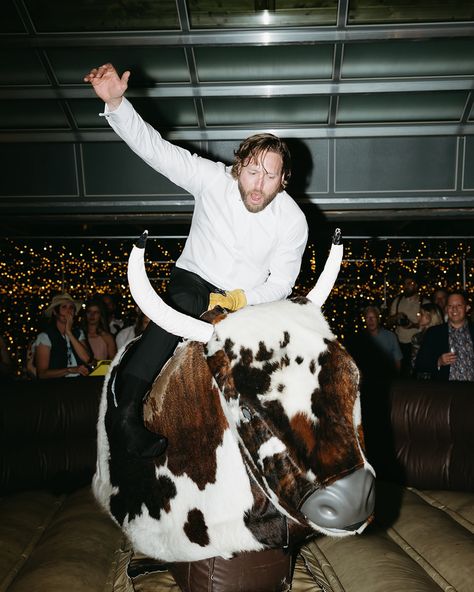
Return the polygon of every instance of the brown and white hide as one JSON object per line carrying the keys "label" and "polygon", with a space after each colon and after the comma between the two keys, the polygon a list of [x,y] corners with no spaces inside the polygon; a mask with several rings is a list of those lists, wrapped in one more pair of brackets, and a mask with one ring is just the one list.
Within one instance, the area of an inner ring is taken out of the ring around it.
{"label": "brown and white hide", "polygon": [[136,550],[165,561],[192,561],[217,556],[230,557],[235,553],[289,545],[293,537],[305,536],[316,531],[339,535],[361,532],[371,518],[372,507],[365,493],[353,502],[368,507],[363,520],[348,531],[317,525],[300,509],[305,500],[360,469],[373,475],[364,455],[358,391],[359,374],[354,362],[335,339],[319,308],[304,298],[245,307],[233,314],[214,314],[214,334],[206,345],[191,341],[180,344],[154,384],[145,404],[144,415],[146,427],[168,438],[168,448],[162,456],[151,460],[128,457],[108,440],[105,420],[115,397],[106,381],[100,410],[98,467],[94,480],[95,496],[128,535]]}

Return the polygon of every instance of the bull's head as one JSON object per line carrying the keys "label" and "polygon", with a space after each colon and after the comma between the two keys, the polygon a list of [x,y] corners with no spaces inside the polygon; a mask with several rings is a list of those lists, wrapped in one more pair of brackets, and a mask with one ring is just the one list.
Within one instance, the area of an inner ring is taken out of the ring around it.
{"label": "bull's head", "polygon": [[[175,311],[164,303],[149,283],[144,266],[145,235],[131,253],[129,264],[129,283],[133,297],[143,312],[164,329],[194,342],[179,348],[156,382],[146,405],[145,419],[149,428],[168,436],[170,453],[168,457],[154,461],[177,474],[188,474],[202,490],[217,479],[217,450],[226,432],[231,434],[238,446],[251,482],[253,501],[246,511],[246,524],[257,538],[267,544],[282,544],[262,527],[262,522],[286,519],[290,532],[307,534],[308,528],[339,535],[361,532],[370,519],[374,504],[373,484],[374,474],[364,455],[358,390],[359,373],[351,358],[335,339],[320,310],[336,280],[342,258],[342,245],[335,239],[324,271],[308,297],[248,307],[231,314],[219,309],[206,314],[207,321],[194,319]],[[198,381],[205,383],[204,396],[191,402]],[[184,399],[177,403],[175,393],[178,388],[184,389]],[[208,455],[203,465],[197,458]]]}

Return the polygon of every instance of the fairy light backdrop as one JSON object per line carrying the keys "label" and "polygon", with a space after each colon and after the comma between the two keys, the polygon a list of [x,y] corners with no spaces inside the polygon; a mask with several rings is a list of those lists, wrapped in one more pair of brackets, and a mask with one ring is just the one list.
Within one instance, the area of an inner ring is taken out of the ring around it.
{"label": "fairy light backdrop", "polygon": [[[134,306],[127,286],[126,263],[133,240],[116,238],[104,240],[90,239],[9,240],[1,238],[2,257],[0,263],[0,329],[19,374],[24,365],[27,344],[35,337],[44,321],[41,314],[51,301],[54,294],[67,290],[74,298],[84,301],[96,294],[112,293],[118,296],[122,316],[133,323]],[[360,312],[367,304],[376,304],[384,310],[398,293],[405,273],[416,273],[421,292],[429,297],[435,288],[441,286],[450,289],[465,289],[474,302],[474,255],[472,239],[424,240],[420,239],[388,240],[352,239],[344,241],[344,259],[337,283],[324,306],[324,313],[335,334],[343,343],[347,336],[362,329],[363,324]],[[184,239],[152,239],[147,244],[147,271],[156,289],[161,293],[165,290],[172,264],[179,255],[184,244]],[[329,245],[311,244],[306,249],[301,272],[293,293],[304,295],[311,289],[324,265]]]}

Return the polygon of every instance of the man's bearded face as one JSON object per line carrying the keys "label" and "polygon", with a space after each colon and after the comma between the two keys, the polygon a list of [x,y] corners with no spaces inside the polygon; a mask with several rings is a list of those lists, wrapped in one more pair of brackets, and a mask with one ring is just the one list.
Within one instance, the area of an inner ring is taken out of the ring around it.
{"label": "man's bearded face", "polygon": [[238,177],[238,185],[242,200],[247,210],[252,213],[258,213],[267,207],[273,200],[280,191],[281,185],[283,181],[282,164],[282,159],[280,155],[274,152],[264,152],[255,159],[250,160],[246,165],[242,167]]}

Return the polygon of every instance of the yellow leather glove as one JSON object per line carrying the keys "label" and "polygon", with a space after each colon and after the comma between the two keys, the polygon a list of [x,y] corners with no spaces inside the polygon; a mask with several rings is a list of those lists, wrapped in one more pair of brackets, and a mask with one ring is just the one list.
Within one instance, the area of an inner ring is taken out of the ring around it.
{"label": "yellow leather glove", "polygon": [[239,289],[237,289],[230,291],[226,291],[226,294],[212,293],[210,295],[209,310],[213,309],[216,306],[221,306],[221,307],[231,311],[235,311],[245,306],[246,306],[247,302],[245,294],[243,290]]}

